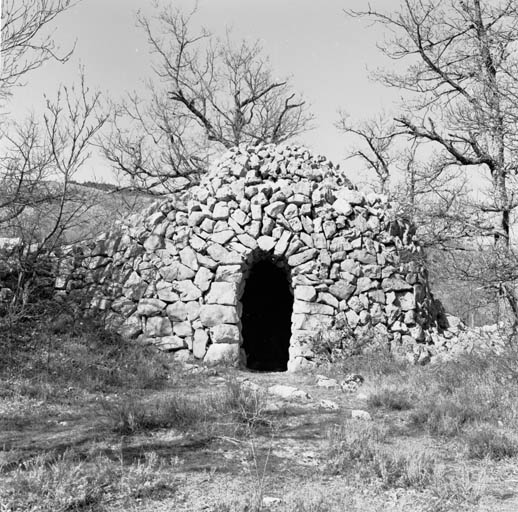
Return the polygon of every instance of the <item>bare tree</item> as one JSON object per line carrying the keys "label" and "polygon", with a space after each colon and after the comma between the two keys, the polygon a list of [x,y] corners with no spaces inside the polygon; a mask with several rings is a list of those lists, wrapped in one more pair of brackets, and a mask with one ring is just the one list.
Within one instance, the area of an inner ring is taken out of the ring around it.
{"label": "bare tree", "polygon": [[15,274],[17,278],[13,305],[22,307],[26,305],[38,271],[38,264],[41,258],[56,248],[66,231],[72,229],[80,218],[93,204],[90,197],[86,197],[84,191],[73,183],[73,178],[89,158],[89,146],[109,116],[101,111],[100,94],[89,90],[83,76],[77,88],[60,87],[54,99],[46,98],[46,108],[41,121],[31,118],[23,123],[11,125],[1,133],[6,146],[4,155],[0,161],[0,230],[5,235],[18,238]]}
{"label": "bare tree", "polygon": [[[511,215],[517,204],[509,188],[509,180],[517,171],[518,129],[518,6],[514,0],[487,1],[483,0],[403,0],[399,10],[390,14],[369,8],[361,12],[348,12],[353,16],[365,17],[388,28],[394,36],[380,47],[392,60],[408,60],[408,65],[403,72],[379,72],[376,77],[389,87],[395,87],[409,93],[401,114],[396,119],[396,126],[415,139],[432,143],[440,150],[445,162],[469,169],[481,168],[486,170],[491,182],[491,190],[487,200],[478,205],[478,213],[482,214],[482,236],[491,235],[495,254],[510,254],[511,240]],[[500,289],[500,296],[508,298],[513,295],[514,283],[500,281],[492,284]],[[514,318],[518,319],[516,300],[507,300]],[[486,229],[488,221],[492,223],[490,233]]]}
{"label": "bare tree", "polygon": [[135,186],[162,192],[195,182],[206,168],[208,155],[239,144],[281,143],[307,130],[312,116],[307,113],[305,102],[292,90],[287,79],[278,80],[273,77],[269,62],[258,43],[233,43],[229,36],[220,41],[204,29],[195,35],[191,27],[194,12],[187,15],[168,7],[152,19],[139,14],[137,19],[147,36],[154,61],[155,82],[148,85],[152,96],[149,102],[133,95],[120,105],[113,123],[112,135],[103,143],[105,155]]}
{"label": "bare tree", "polygon": [[72,6],[75,2],[71,0],[3,0],[1,8],[1,38],[0,47],[2,62],[0,73],[0,100],[5,100],[12,92],[13,87],[23,85],[24,78],[32,71],[40,67],[49,60],[64,62],[71,56],[73,49],[68,50],[61,53],[52,36],[47,30],[55,18]]}
{"label": "bare tree", "polygon": [[486,206],[486,210],[498,213],[493,235],[505,245],[509,244],[509,219],[512,209],[516,206],[507,188],[508,176],[516,171],[518,142],[518,110],[516,106],[518,97],[518,49],[518,6],[514,0],[491,2],[480,0],[453,1],[425,0],[403,0],[400,11],[390,14],[372,10],[350,13],[355,16],[365,16],[390,28],[396,36],[381,49],[392,59],[410,59],[409,65],[403,73],[392,72],[380,73],[377,77],[386,85],[408,91],[411,95],[405,112],[396,118],[399,127],[415,138],[432,142],[440,147],[453,164],[464,166],[484,166],[489,172],[493,184],[492,204]]}
{"label": "bare tree", "polygon": [[395,149],[395,141],[398,135],[394,122],[386,115],[380,115],[375,118],[362,122],[355,123],[345,111],[339,111],[339,120],[335,126],[343,133],[347,135],[353,135],[357,142],[347,157],[352,158],[359,157],[367,168],[375,173],[376,179],[375,191],[384,194],[389,194],[390,180],[394,163],[396,158]]}

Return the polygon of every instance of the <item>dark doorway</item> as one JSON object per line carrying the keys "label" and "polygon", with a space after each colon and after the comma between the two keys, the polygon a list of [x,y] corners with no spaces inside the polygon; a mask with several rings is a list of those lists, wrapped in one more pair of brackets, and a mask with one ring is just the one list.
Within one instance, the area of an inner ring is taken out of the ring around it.
{"label": "dark doorway", "polygon": [[261,260],[252,266],[246,282],[242,302],[242,332],[248,368],[263,371],[286,371],[289,357],[289,343],[291,335],[291,319],[293,304],[293,298],[288,281],[286,271],[268,260]]}

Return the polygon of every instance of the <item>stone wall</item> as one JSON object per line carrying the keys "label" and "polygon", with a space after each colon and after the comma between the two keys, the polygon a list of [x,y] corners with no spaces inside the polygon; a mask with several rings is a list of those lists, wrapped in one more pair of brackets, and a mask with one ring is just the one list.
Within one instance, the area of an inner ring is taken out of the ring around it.
{"label": "stone wall", "polygon": [[249,270],[256,261],[267,258],[286,269],[294,297],[288,369],[298,369],[315,360],[315,344],[324,335],[338,350],[353,340],[379,335],[395,349],[422,346],[430,340],[430,333],[436,326],[436,308],[428,287],[426,271],[419,262],[419,248],[412,239],[412,228],[396,218],[385,197],[374,194],[364,195],[355,189],[326,158],[313,156],[306,148],[267,146],[235,148],[226,154],[203,178],[200,185],[188,192],[158,203],[130,219],[118,232],[108,233],[89,245],[71,247],[61,260],[57,282],[58,293],[77,300],[85,309],[105,315],[107,323],[126,337],[176,352],[179,359],[196,358],[208,363],[245,361],[241,332],[241,299]]}

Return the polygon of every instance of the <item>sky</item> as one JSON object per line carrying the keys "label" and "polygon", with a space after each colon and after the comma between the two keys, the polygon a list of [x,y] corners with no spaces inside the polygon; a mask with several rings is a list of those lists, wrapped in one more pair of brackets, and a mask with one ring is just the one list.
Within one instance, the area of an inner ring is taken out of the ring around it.
{"label": "sky", "polygon": [[[366,0],[219,0],[199,0],[195,23],[222,37],[229,26],[235,39],[258,40],[269,57],[276,77],[290,76],[294,89],[303,95],[315,117],[313,130],[299,137],[297,141],[339,164],[356,184],[364,177],[357,162],[345,159],[352,140],[335,129],[339,109],[347,111],[353,119],[366,119],[384,111],[395,111],[399,100],[397,91],[387,89],[369,79],[370,71],[394,64],[383,57],[376,45],[384,36],[380,27],[371,26],[364,20],[348,17],[342,10],[366,8]],[[64,50],[75,44],[74,56],[65,64],[50,62],[31,74],[26,85],[16,90],[10,105],[10,114],[20,120],[31,111],[37,112],[42,107],[44,94],[52,96],[60,84],[70,84],[78,81],[79,66],[84,66],[88,85],[94,89],[100,89],[106,97],[116,100],[131,91],[143,91],[145,78],[151,76],[150,58],[146,38],[135,22],[135,14],[139,9],[146,15],[154,15],[153,0],[83,0],[58,18],[54,28],[54,38]],[[80,180],[97,179],[108,181],[112,180],[109,166],[95,155],[76,178]],[[400,0],[373,0],[370,5],[386,10],[397,8]],[[187,10],[193,6],[192,0],[169,0],[173,5]]]}

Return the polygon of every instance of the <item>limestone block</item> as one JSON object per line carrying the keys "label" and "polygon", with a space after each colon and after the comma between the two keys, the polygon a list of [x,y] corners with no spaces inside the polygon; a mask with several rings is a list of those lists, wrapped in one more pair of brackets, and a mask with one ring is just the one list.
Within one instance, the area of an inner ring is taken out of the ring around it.
{"label": "limestone block", "polygon": [[322,226],[325,238],[329,241],[335,235],[337,230],[335,222],[331,220],[327,220],[325,221],[324,221]]}
{"label": "limestone block", "polygon": [[229,215],[229,209],[226,203],[224,202],[218,202],[214,207],[214,209],[212,213],[212,218],[215,220],[223,220],[228,219]]}
{"label": "limestone block", "polygon": [[232,217],[235,222],[240,226],[244,226],[250,222],[251,218],[245,212],[240,209],[237,209],[232,213]]}
{"label": "limestone block", "polygon": [[282,201],[275,201],[265,206],[264,210],[267,215],[274,218],[281,213],[283,213],[286,207],[286,204]]}
{"label": "limestone block", "polygon": [[170,320],[168,318],[159,316],[155,316],[147,319],[146,321],[145,334],[151,337],[158,337],[167,336],[172,334],[172,329]]}
{"label": "limestone block", "polygon": [[353,329],[359,324],[360,320],[360,316],[355,311],[351,310],[345,312],[345,314],[349,327]]}
{"label": "limestone block", "polygon": [[415,325],[415,326],[410,328],[409,331],[410,335],[419,343],[424,342],[425,338],[425,334],[423,328],[419,325]]}
{"label": "limestone block", "polygon": [[381,306],[379,303],[376,303],[371,306],[370,310],[371,322],[374,326],[380,323],[385,323],[386,319],[385,315]]}
{"label": "limestone block", "polygon": [[154,298],[146,298],[140,300],[138,304],[137,311],[138,315],[147,317],[151,316],[158,315],[165,309],[166,305],[164,301]]}
{"label": "limestone block", "polygon": [[356,287],[357,285],[356,293],[358,294],[363,293],[376,288],[379,286],[379,282],[371,280],[369,277],[361,277],[357,279]]}
{"label": "limestone block", "polygon": [[214,260],[219,263],[230,264],[237,264],[241,263],[242,258],[239,254],[230,251],[218,244],[213,243],[207,247],[207,251],[210,257]]}
{"label": "limestone block", "polygon": [[335,309],[331,306],[315,302],[307,302],[300,300],[294,300],[293,311],[295,313],[319,314],[326,315],[332,315],[335,313]]}
{"label": "limestone block", "polygon": [[137,315],[132,315],[124,321],[122,325],[119,327],[118,332],[122,338],[128,340],[132,339],[136,339],[142,332],[142,322],[141,318]]}
{"label": "limestone block", "polygon": [[413,286],[408,283],[400,277],[396,276],[392,277],[386,278],[382,280],[382,289],[385,291],[400,291],[413,290]]}
{"label": "limestone block", "polygon": [[291,240],[285,253],[285,257],[289,258],[291,256],[301,249],[304,245],[297,234],[293,234]]}
{"label": "limestone block", "polygon": [[196,197],[199,203],[205,203],[211,194],[209,190],[205,187],[203,187],[199,186],[196,191]]}
{"label": "limestone block", "polygon": [[256,204],[262,207],[268,204],[270,202],[263,191],[259,192],[252,198],[251,202],[252,204]]}
{"label": "limestone block", "polygon": [[212,341],[212,343],[240,343],[240,331],[238,325],[226,324],[220,324],[210,328],[210,338]]}
{"label": "limestone block", "polygon": [[156,286],[156,293],[159,299],[165,302],[169,303],[174,302],[179,300],[179,295],[173,291],[173,284],[162,281],[162,284]]}
{"label": "limestone block", "polygon": [[336,192],[336,198],[347,202],[352,206],[364,204],[365,199],[363,195],[359,192],[348,188],[342,188]]}
{"label": "limestone block", "polygon": [[202,305],[200,309],[200,319],[203,325],[210,327],[224,323],[237,324],[239,320],[236,308],[232,306],[222,305]]}
{"label": "limestone block", "polygon": [[237,238],[241,244],[242,244],[248,248],[254,250],[257,246],[257,240],[253,237],[246,233],[241,234],[237,235]]}
{"label": "limestone block", "polygon": [[133,314],[136,310],[137,306],[133,300],[128,299],[125,297],[119,297],[113,301],[111,305],[111,309],[125,317],[128,317]]}
{"label": "limestone block", "polygon": [[242,270],[240,265],[220,265],[216,270],[214,281],[219,281],[233,283],[240,283],[243,278]]}
{"label": "limestone block", "polygon": [[215,196],[218,201],[226,201],[233,198],[234,196],[232,192],[232,189],[227,185],[223,185],[216,190],[216,192]]}
{"label": "limestone block", "polygon": [[377,264],[377,260],[376,255],[371,253],[364,249],[356,249],[350,253],[350,257],[361,263],[365,265],[371,264],[373,265]]}
{"label": "limestone block", "polygon": [[179,262],[173,262],[172,264],[162,267],[159,270],[160,275],[168,282],[172,282],[176,280],[185,280],[194,278],[195,272],[190,268],[186,266]]}
{"label": "limestone block", "polygon": [[198,259],[200,266],[202,266],[211,270],[215,270],[218,265],[216,261],[215,261],[211,258],[201,254],[198,254]]}
{"label": "limestone block", "polygon": [[386,298],[385,294],[382,290],[376,289],[375,290],[369,291],[368,296],[370,298],[375,302],[381,304],[385,304]]}
{"label": "limestone block", "polygon": [[393,304],[388,304],[385,309],[385,312],[387,316],[387,321],[388,325],[392,325],[399,317],[401,313],[401,309]]}
{"label": "limestone block", "polygon": [[295,357],[290,359],[288,362],[287,369],[288,372],[293,372],[304,371],[313,368],[315,365],[315,363],[305,357]]}
{"label": "limestone block", "polygon": [[313,249],[307,249],[307,250],[294,254],[288,258],[288,264],[293,267],[300,265],[310,260],[315,258],[318,252],[317,250]]}
{"label": "limestone block", "polygon": [[172,327],[174,334],[180,337],[185,338],[189,336],[192,336],[193,332],[191,322],[189,321],[185,321],[181,322],[177,322],[173,323]]}
{"label": "limestone block", "polygon": [[157,348],[164,351],[177,351],[185,348],[186,344],[184,340],[178,336],[174,335],[169,335],[154,339],[154,343]]}
{"label": "limestone block", "polygon": [[247,226],[247,233],[254,238],[257,238],[260,234],[262,229],[262,225],[261,221],[252,221],[250,225]]}
{"label": "limestone block", "polygon": [[292,316],[292,328],[299,330],[312,330],[317,331],[330,328],[333,324],[333,317],[328,315],[295,313]]}
{"label": "limestone block", "polygon": [[325,237],[322,233],[313,233],[312,235],[314,247],[318,249],[326,249],[327,247],[327,241]]}
{"label": "limestone block", "polygon": [[202,294],[200,289],[190,280],[183,280],[181,281],[175,281],[173,284],[173,290],[179,294],[182,301],[191,301],[200,298]]}
{"label": "limestone block", "polygon": [[213,272],[208,269],[204,267],[200,267],[194,279],[194,283],[203,293],[209,289],[211,283],[214,276]]}
{"label": "limestone block", "polygon": [[263,235],[258,238],[257,243],[260,249],[265,252],[270,252],[275,246],[276,242],[274,238],[270,236],[267,236]]}
{"label": "limestone block", "polygon": [[332,294],[325,292],[320,292],[318,295],[318,302],[326,304],[333,307],[333,308],[338,309],[339,307],[339,302]]}
{"label": "limestone block", "polygon": [[188,308],[186,303],[180,301],[170,304],[166,308],[166,312],[168,316],[173,322],[186,320],[188,317]]}
{"label": "limestone block", "polygon": [[408,310],[407,312],[406,310],[404,317],[404,321],[407,325],[411,325],[415,324],[416,319],[415,314],[415,310]]}
{"label": "limestone block", "polygon": [[278,241],[280,237],[285,230],[285,228],[281,226],[278,226],[274,228],[271,235],[276,241]]}
{"label": "limestone block", "polygon": [[289,221],[290,219],[297,218],[299,213],[299,212],[298,208],[296,204],[291,203],[286,206],[286,208],[283,213],[284,217]]}
{"label": "limestone block", "polygon": [[397,297],[395,292],[390,292],[386,293],[386,303],[389,304],[393,304],[397,302]]}
{"label": "limestone block", "polygon": [[209,304],[231,305],[233,306],[237,305],[238,299],[238,289],[236,283],[215,281],[212,284],[208,293],[206,297],[206,302]]}
{"label": "limestone block", "polygon": [[313,248],[314,247],[313,240],[312,236],[308,234],[305,232],[300,232],[298,235],[303,244],[309,248]]}
{"label": "limestone block", "polygon": [[185,303],[187,311],[187,316],[188,320],[192,321],[196,321],[199,317],[200,311],[200,303],[197,301],[191,301]]}
{"label": "limestone block", "polygon": [[415,309],[416,308],[416,304],[415,295],[411,292],[404,292],[400,294],[398,294],[398,300],[400,304],[402,311],[406,311]]}
{"label": "limestone block", "polygon": [[361,325],[365,325],[369,323],[371,318],[369,312],[365,310],[362,310],[359,315],[359,324]]}
{"label": "limestone block", "polygon": [[201,329],[197,329],[194,333],[193,348],[192,347],[193,355],[196,359],[202,359],[205,355],[209,338],[205,330]]}
{"label": "limestone block", "polygon": [[340,264],[340,269],[345,272],[346,272],[355,276],[359,276],[361,272],[361,268],[360,264],[356,261],[348,258],[348,259],[343,260]]}
{"label": "limestone block", "polygon": [[355,284],[344,281],[339,281],[329,287],[329,291],[332,295],[341,300],[348,300],[354,293],[356,289]]}
{"label": "limestone block", "polygon": [[390,328],[393,332],[405,333],[408,332],[408,327],[402,322],[398,320],[393,323]]}
{"label": "limestone block", "polygon": [[182,264],[186,266],[196,272],[198,270],[199,266],[196,253],[191,247],[187,246],[179,251],[180,260]]}
{"label": "limestone block", "polygon": [[[313,224],[311,220],[308,216],[304,215],[301,215],[300,219],[302,224],[303,229],[307,234],[311,235],[313,232]],[[310,213],[309,211],[308,214]]]}
{"label": "limestone block", "polygon": [[215,221],[209,218],[204,218],[203,222],[201,222],[200,228],[204,231],[208,233],[212,233],[214,229],[215,223]]}
{"label": "limestone block", "polygon": [[239,344],[216,343],[209,346],[204,358],[204,362],[207,366],[222,365],[227,365],[236,366],[239,362],[240,349]]}
{"label": "limestone block", "polygon": [[266,214],[263,218],[263,220],[261,229],[261,233],[264,235],[271,235],[272,232],[275,226],[275,220],[268,216]]}
{"label": "limestone block", "polygon": [[342,198],[338,198],[333,202],[332,206],[335,210],[336,211],[346,216],[350,216],[353,212],[353,208],[351,204],[349,202]]}
{"label": "limestone block", "polygon": [[164,239],[163,237],[155,234],[151,234],[145,241],[143,244],[143,246],[148,252],[152,252],[165,246]]}
{"label": "limestone block", "polygon": [[252,220],[261,220],[263,215],[263,209],[261,205],[253,202],[252,201],[250,209],[250,213]]}
{"label": "limestone block", "polygon": [[382,267],[379,265],[364,265],[362,271],[363,269],[363,275],[366,277],[373,279],[381,279],[382,275]]}
{"label": "limestone block", "polygon": [[294,295],[295,299],[306,301],[312,301],[317,297],[317,293],[314,287],[310,286],[299,285],[294,288]]}

